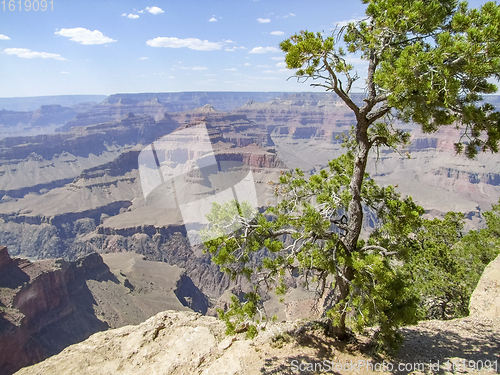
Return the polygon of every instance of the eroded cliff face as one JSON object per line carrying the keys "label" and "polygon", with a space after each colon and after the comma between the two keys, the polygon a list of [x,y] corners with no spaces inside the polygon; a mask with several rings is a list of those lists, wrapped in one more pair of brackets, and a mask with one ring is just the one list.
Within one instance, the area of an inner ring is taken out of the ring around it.
{"label": "eroded cliff face", "polygon": [[79,342],[98,331],[140,323],[157,313],[166,309],[206,312],[210,303],[208,299],[193,283],[182,268],[162,262],[147,262],[142,255],[134,253],[118,253],[101,256],[95,252],[70,263],[61,259],[36,261],[9,257],[6,247],[0,247],[0,374],[9,374],[22,367],[36,363],[60,351],[69,345]]}
{"label": "eroded cliff face", "polygon": [[71,263],[61,260],[46,260],[33,263],[24,259],[11,259],[7,252],[7,248],[3,247],[0,251],[2,260],[0,267],[0,354],[0,372],[8,374],[24,366],[32,364],[58,352],[70,344],[81,341],[97,331],[107,329],[108,325],[95,317],[91,305],[92,296],[86,287],[85,279],[102,279],[111,276],[109,269],[98,254],[93,254]]}

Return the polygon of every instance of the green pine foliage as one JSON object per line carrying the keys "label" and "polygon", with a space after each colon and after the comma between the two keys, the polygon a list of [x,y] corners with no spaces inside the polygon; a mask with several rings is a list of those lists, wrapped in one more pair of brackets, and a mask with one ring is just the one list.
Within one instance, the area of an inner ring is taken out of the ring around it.
{"label": "green pine foliage", "polygon": [[[370,240],[367,246],[361,240],[356,252],[348,252],[342,244],[343,231],[336,230],[341,224],[349,199],[348,189],[354,156],[349,152],[329,162],[329,168],[308,178],[299,170],[283,174],[275,187],[280,203],[253,217],[240,215],[234,209],[234,201],[223,205],[214,204],[210,218],[211,228],[202,235],[209,239],[205,243],[208,250],[213,256],[213,261],[233,277],[244,276],[255,285],[255,293],[248,293],[244,302],[239,301],[234,295],[228,312],[219,311],[220,317],[227,323],[228,333],[233,333],[240,327],[252,328],[252,333],[264,321],[265,311],[259,295],[271,288],[282,295],[288,290],[285,276],[299,273],[315,287],[319,297],[336,290],[339,286],[327,279],[332,275],[343,275],[346,265],[354,271],[349,284],[350,292],[345,300],[328,308],[325,314],[331,318],[334,326],[340,321],[343,311],[347,311],[347,327],[360,333],[366,326],[379,325],[381,339],[387,342],[397,342],[396,329],[403,325],[416,322],[419,299],[402,264],[409,259],[409,252],[389,253],[379,245],[385,241]],[[401,230],[396,241],[401,241],[419,222],[423,209],[415,204],[411,198],[403,198],[391,187],[381,188],[366,174],[363,186],[363,202],[384,218],[385,226],[394,225],[393,230]],[[227,235],[220,229],[229,227],[237,222],[241,226]],[[400,219],[396,221],[390,219],[391,215]]]}
{"label": "green pine foliage", "polygon": [[334,230],[343,224],[333,218],[343,217],[349,197],[346,193],[352,171],[353,155],[348,152],[337,159],[330,161],[328,168],[307,179],[299,169],[282,175],[279,184],[274,185],[281,202],[274,207],[269,207],[262,215],[253,211],[248,203],[219,205],[215,202],[209,218],[211,224],[210,229],[204,232],[206,247],[213,256],[213,261],[234,278],[242,276],[255,285],[255,291],[246,294],[243,301],[232,295],[229,311],[218,310],[219,316],[227,325],[227,335],[245,331],[248,338],[252,338],[272,319],[267,315],[260,295],[272,289],[279,295],[284,295],[288,289],[285,279],[286,275],[300,275],[316,289],[318,298],[336,290],[337,284],[329,281],[329,276],[342,274],[342,268],[349,265],[354,271],[349,284],[350,293],[346,299],[325,309],[325,315],[330,318],[333,326],[339,324],[343,310],[347,312],[347,328],[359,333],[369,326],[378,327],[378,338],[382,344],[395,348],[401,342],[397,331],[399,327],[425,319],[449,319],[467,316],[470,297],[484,269],[500,252],[500,203],[484,214],[486,221],[486,228],[464,234],[464,219],[461,213],[448,212],[443,219],[423,219],[424,209],[414,203],[411,197],[401,197],[392,186],[380,187],[366,174],[363,192],[363,203],[377,213],[378,224],[367,241],[359,241],[356,252],[346,252],[341,243],[342,231]]}
{"label": "green pine foliage", "polygon": [[[246,328],[252,336],[262,324],[265,313],[260,295],[271,287],[281,294],[287,291],[286,274],[299,274],[318,290],[331,323],[340,338],[347,338],[349,329],[360,331],[367,326],[378,326],[380,340],[392,346],[398,343],[397,328],[425,317],[448,318],[465,315],[470,294],[483,268],[498,251],[498,208],[487,215],[488,229],[463,236],[463,217],[452,212],[443,219],[427,220],[422,218],[423,210],[409,197],[402,197],[391,187],[380,187],[365,173],[370,151],[382,147],[396,148],[409,142],[409,134],[394,127],[395,120],[417,123],[426,132],[435,132],[442,126],[453,126],[463,130],[455,145],[457,150],[472,158],[480,151],[498,152],[500,139],[500,113],[485,99],[485,95],[496,92],[497,86],[491,81],[500,79],[500,7],[491,1],[478,9],[468,9],[467,3],[449,0],[362,0],[366,6],[365,19],[335,30],[331,35],[302,31],[280,43],[288,69],[294,69],[297,80],[336,94],[355,115],[356,120],[344,155],[331,161],[327,168],[307,179],[300,169],[283,174],[275,188],[280,202],[262,214],[253,213],[248,204],[232,202],[222,206],[215,204],[209,219],[211,223],[205,243],[215,262],[233,277],[244,276],[257,287],[244,301],[234,300],[228,312],[220,312],[231,333]],[[349,62],[349,56],[367,61],[365,96],[360,106],[352,95],[353,85],[360,77]],[[363,210],[367,207],[376,212],[380,224],[365,242],[360,239],[363,222]]]}

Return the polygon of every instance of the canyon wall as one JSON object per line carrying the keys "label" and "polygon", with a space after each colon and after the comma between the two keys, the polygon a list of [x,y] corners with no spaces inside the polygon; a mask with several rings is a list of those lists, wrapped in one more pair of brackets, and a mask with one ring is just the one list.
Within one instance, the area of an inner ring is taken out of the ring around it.
{"label": "canyon wall", "polygon": [[70,262],[60,259],[50,259],[32,262],[28,260],[10,257],[5,246],[0,249],[0,374],[10,374],[22,367],[36,363],[59,352],[67,346],[81,341],[98,331],[140,323],[162,310],[195,311],[205,314],[210,303],[206,296],[197,288],[182,268],[164,263],[147,261],[140,255],[133,253],[120,253],[101,256],[95,252]]}

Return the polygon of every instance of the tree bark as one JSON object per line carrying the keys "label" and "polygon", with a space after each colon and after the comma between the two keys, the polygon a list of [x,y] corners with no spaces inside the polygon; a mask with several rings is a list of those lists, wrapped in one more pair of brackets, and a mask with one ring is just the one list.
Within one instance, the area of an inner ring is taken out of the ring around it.
{"label": "tree bark", "polygon": [[[353,173],[349,188],[351,199],[348,209],[348,222],[347,231],[343,240],[343,243],[348,256],[356,251],[358,239],[361,232],[363,221],[363,215],[361,193],[362,184],[367,165],[368,155],[370,148],[367,131],[368,127],[367,122],[358,121],[356,136],[358,146],[356,152]],[[336,286],[338,290],[336,301],[339,305],[339,309],[341,312],[339,325],[334,330],[335,334],[341,339],[346,339],[348,335],[346,324],[347,312],[346,305],[350,290],[350,282],[354,277],[354,269],[348,264],[341,268],[341,275],[336,275]]]}

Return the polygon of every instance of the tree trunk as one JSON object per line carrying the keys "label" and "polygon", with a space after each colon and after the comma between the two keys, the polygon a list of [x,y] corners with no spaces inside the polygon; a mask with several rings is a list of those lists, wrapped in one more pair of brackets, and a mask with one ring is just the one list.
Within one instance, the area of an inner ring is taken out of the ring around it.
{"label": "tree trunk", "polygon": [[[351,199],[348,209],[348,228],[345,236],[343,240],[348,256],[353,253],[356,249],[363,222],[363,214],[361,196],[361,189],[366,168],[369,150],[370,149],[368,140],[367,131],[368,125],[364,126],[358,122],[356,138],[358,146],[356,152],[353,174],[349,188]],[[346,324],[347,313],[346,308],[346,304],[350,291],[350,282],[354,277],[354,269],[348,264],[341,269],[342,275],[337,275],[336,280],[336,286],[338,289],[338,293],[336,301],[339,305],[339,309],[341,313],[339,325],[334,330],[337,336],[341,339],[346,339],[348,335]]]}

